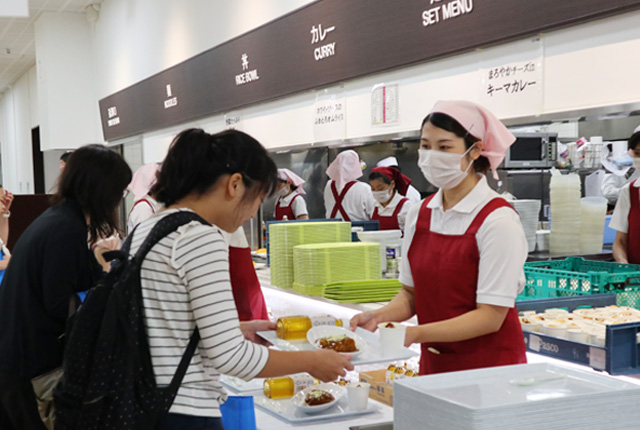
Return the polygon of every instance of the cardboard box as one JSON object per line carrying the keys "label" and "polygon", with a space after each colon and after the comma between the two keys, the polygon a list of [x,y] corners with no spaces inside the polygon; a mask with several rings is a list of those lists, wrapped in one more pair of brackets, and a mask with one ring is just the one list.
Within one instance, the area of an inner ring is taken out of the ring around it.
{"label": "cardboard box", "polygon": [[369,397],[372,399],[379,401],[390,406],[393,406],[393,384],[387,383],[385,381],[385,375],[386,369],[382,369],[366,372],[361,372],[359,375],[361,382],[369,383],[371,386]]}

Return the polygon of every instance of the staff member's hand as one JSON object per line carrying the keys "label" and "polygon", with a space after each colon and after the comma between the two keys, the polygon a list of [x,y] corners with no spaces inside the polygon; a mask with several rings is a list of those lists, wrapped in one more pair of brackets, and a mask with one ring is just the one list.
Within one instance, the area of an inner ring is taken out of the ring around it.
{"label": "staff member's hand", "polygon": [[372,332],[376,331],[378,322],[373,311],[368,311],[355,315],[350,321],[350,328],[353,332],[357,327],[361,327]]}

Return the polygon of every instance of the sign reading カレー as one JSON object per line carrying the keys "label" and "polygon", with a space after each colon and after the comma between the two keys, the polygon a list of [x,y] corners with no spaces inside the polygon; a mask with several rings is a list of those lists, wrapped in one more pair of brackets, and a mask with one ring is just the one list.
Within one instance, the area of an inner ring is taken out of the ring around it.
{"label": "sign reading \u30ab\u30ec\u30fc", "polygon": [[235,109],[240,107],[347,80],[539,33],[545,31],[635,9],[640,9],[640,0],[406,0],[400,1],[378,0],[358,1],[320,0],[183,62],[99,101],[105,140],[112,140]]}

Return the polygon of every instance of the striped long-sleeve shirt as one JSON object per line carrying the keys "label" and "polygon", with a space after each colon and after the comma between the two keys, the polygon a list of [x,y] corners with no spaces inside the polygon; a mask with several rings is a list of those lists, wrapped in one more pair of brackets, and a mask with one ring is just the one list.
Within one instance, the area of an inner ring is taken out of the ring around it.
{"label": "striped long-sleeve shirt", "polygon": [[[207,226],[197,222],[191,222],[164,238],[151,249],[142,265],[141,276],[145,318],[154,371],[158,385],[169,385],[196,325],[200,331],[201,339],[184,378],[170,412],[189,415],[215,417],[220,415],[219,405],[226,399],[226,393],[219,381],[219,375],[223,373],[248,380],[256,376],[264,367],[268,358],[268,349],[244,339],[240,329],[230,283],[227,244],[217,226]],[[169,210],[160,213],[140,224],[134,234],[130,253],[134,254],[152,228],[160,219],[177,210]]]}

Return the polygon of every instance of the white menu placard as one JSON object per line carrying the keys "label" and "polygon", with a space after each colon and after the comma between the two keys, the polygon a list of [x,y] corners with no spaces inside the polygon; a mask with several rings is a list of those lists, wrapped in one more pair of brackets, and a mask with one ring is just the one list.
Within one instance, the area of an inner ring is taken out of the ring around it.
{"label": "white menu placard", "polygon": [[395,124],[399,122],[399,88],[398,84],[393,84],[389,85],[384,83],[375,85],[372,89],[371,96],[371,121],[372,125],[380,125]]}
{"label": "white menu placard", "polygon": [[313,110],[314,141],[319,142],[345,139],[346,132],[346,103],[344,87],[339,87],[324,89],[317,92]]}
{"label": "white menu placard", "polygon": [[480,52],[480,90],[479,99],[480,103],[501,118],[541,114],[543,109],[543,43],[542,38],[535,38],[505,45]]}

